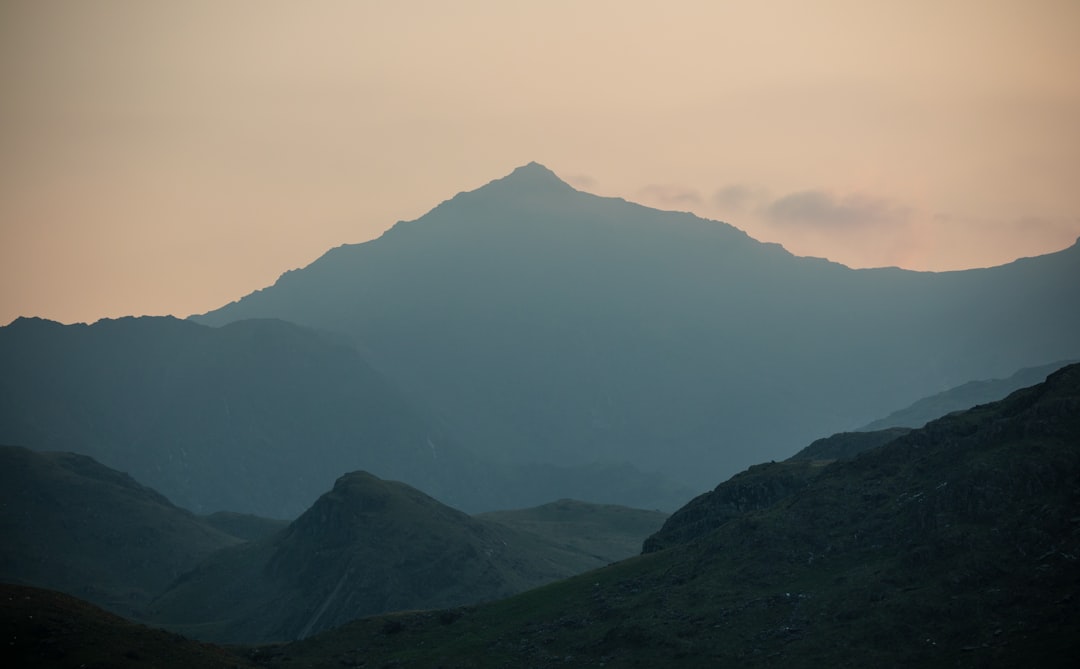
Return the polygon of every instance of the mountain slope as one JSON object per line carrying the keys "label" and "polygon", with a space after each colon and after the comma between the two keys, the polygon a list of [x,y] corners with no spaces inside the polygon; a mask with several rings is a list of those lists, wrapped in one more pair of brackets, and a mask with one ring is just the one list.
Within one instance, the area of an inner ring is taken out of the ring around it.
{"label": "mountain slope", "polygon": [[88,457],[69,453],[37,453],[18,447],[0,446],[0,573],[0,580],[61,590],[128,616],[135,614],[174,579],[214,551],[241,542],[238,538],[217,530],[186,511],[176,507],[158,493],[140,485],[126,475],[103,466]]}
{"label": "mountain slope", "polygon": [[363,471],[341,476],[332,489],[286,529],[267,538],[220,551],[180,579],[148,608],[150,619],[191,635],[210,640],[250,643],[301,638],[361,616],[395,610],[452,606],[496,599],[597,566],[597,558],[574,545],[557,545],[541,533],[516,530],[509,524],[471,518],[402,483],[381,480]]}
{"label": "mountain slope", "polygon": [[794,257],[776,245],[761,244],[729,225],[577,192],[540,165],[530,164],[477,190],[455,196],[416,221],[399,223],[375,241],[335,248],[306,268],[286,273],[274,285],[194,320],[216,326],[251,317],[274,317],[353,336],[371,362],[408,393],[433,408],[455,434],[484,453],[512,462],[577,463],[626,461],[645,471],[657,471],[700,490],[754,463],[790,456],[790,445],[859,425],[913,400],[964,381],[1080,355],[1080,314],[1069,306],[1080,302],[1080,247],[991,269],[935,274],[888,269],[854,270],[819,259]]}
{"label": "mountain slope", "polygon": [[1080,572],[1076,568],[1080,537],[1076,514],[1080,498],[1080,364],[1054,373],[1042,384],[1015,392],[1003,401],[948,416],[857,457],[833,463],[781,503],[740,514],[693,540],[489,605],[466,609],[448,623],[436,611],[363,620],[281,649],[291,660],[281,666],[328,667],[350,662],[408,667],[433,666],[719,666],[1072,666],[1080,646]]}
{"label": "mountain slope", "polygon": [[924,426],[928,422],[954,411],[967,409],[977,405],[1000,400],[1015,390],[1040,383],[1051,373],[1074,361],[1062,361],[1036,367],[1022,369],[1006,378],[972,381],[920,400],[883,418],[870,423],[859,429],[864,432],[874,431],[897,427],[915,428]]}

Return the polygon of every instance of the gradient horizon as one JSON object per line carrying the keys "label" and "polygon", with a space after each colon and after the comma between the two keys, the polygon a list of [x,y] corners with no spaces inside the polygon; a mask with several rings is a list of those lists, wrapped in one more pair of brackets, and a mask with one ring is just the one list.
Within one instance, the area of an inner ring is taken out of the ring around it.
{"label": "gradient horizon", "polygon": [[580,190],[723,221],[799,255],[822,256],[853,267],[890,265],[936,271],[990,266],[1066,248],[1080,236],[1080,42],[1080,4],[1066,0],[861,3],[843,0],[738,2],[551,2],[536,6],[491,1],[364,3],[65,1],[0,3],[0,325],[22,314],[75,323],[125,315],[202,313],[272,283],[283,271],[307,265],[331,247],[373,239],[399,220],[413,220],[452,195],[481,186],[534,159]]}

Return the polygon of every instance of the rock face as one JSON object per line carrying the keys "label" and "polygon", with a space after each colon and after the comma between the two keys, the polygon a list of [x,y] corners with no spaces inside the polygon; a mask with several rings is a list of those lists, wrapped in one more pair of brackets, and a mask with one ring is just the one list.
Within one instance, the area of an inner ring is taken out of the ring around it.
{"label": "rock face", "polygon": [[[284,274],[275,284],[194,320],[216,326],[246,318],[273,317],[351,336],[362,345],[368,359],[404,391],[439,413],[462,442],[507,462],[579,464],[626,461],[643,471],[656,472],[701,491],[755,463],[788,458],[794,445],[863,424],[913,400],[973,379],[1005,376],[1020,368],[1080,356],[1080,246],[994,268],[928,274],[892,269],[855,270],[819,259],[794,257],[778,246],[760,243],[729,225],[578,192],[534,163],[474,191],[459,194],[415,221],[399,223],[377,240],[335,248],[306,268]],[[645,500],[618,502],[645,508]]]}

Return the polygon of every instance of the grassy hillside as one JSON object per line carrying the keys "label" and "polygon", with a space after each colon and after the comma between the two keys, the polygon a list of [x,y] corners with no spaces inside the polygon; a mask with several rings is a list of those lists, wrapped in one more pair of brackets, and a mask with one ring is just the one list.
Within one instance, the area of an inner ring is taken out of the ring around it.
{"label": "grassy hillside", "polygon": [[1080,500],[1080,365],[1052,374],[1045,384],[1016,392],[1004,401],[946,417],[854,458],[830,464],[802,488],[775,504],[733,515],[713,530],[683,543],[488,605],[450,611],[409,613],[363,620],[276,650],[276,666],[397,666],[410,667],[591,666],[626,667],[685,666],[960,666],[1072,666],[1080,649],[1080,527],[1076,514]]}

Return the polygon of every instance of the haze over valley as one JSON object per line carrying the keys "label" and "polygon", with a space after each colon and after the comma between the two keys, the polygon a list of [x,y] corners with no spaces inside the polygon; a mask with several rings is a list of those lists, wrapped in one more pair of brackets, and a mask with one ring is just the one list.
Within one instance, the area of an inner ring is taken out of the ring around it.
{"label": "haze over valley", "polygon": [[[967,479],[994,447],[994,472],[1030,471],[999,482],[1027,509],[1029,494],[1052,510],[1030,547],[1067,559],[1077,532],[1058,521],[1072,502],[1064,482],[1077,450],[1074,361],[1080,352],[1080,246],[991,268],[934,274],[892,269],[858,270],[758,242],[731,225],[578,191],[542,165],[530,163],[363,244],[341,246],[265,288],[192,319],[136,317],[72,325],[23,317],[0,329],[0,443],[5,443],[2,580],[66,592],[125,616],[211,642],[258,644],[327,639],[284,651],[332,663],[342,626],[359,617],[434,608],[447,626],[482,604],[609,565],[625,592],[625,571],[679,562],[730,533],[794,512],[819,525],[848,492],[839,481],[882,460],[884,486],[921,500],[929,480],[968,492],[913,522],[944,528],[941,514],[966,513],[975,524],[1003,511],[969,507],[986,492]],[[605,629],[602,642],[565,641],[587,656],[621,657],[638,646],[646,657],[668,657],[668,632],[593,612],[566,626]],[[961,579],[994,579],[979,563],[956,566],[953,549],[997,550],[952,537],[913,554],[901,569],[945,560]],[[923,445],[939,456],[963,442],[972,464],[935,475],[908,462]],[[746,657],[733,639],[674,645],[691,665],[708,657]],[[10,591],[61,611],[77,626],[114,625],[42,591]],[[1077,619],[1075,606],[1063,604],[1044,636],[1012,635],[1021,648],[1041,638],[1055,645]],[[1041,587],[1075,587],[1055,576],[1039,582],[1014,616],[1049,616]],[[734,571],[750,554],[740,540],[723,549]],[[874,525],[889,546],[912,528]],[[765,538],[762,566],[787,564]],[[819,584],[812,597],[849,597]],[[550,657],[530,646],[512,657]],[[483,653],[508,658],[495,639]],[[859,656],[883,646],[867,637]],[[392,644],[371,652],[396,657]],[[824,652],[810,647],[797,663]]]}
{"label": "haze over valley", "polygon": [[258,669],[589,667],[1071,667],[1080,655],[1080,42],[1080,2],[1060,0],[851,3],[847,0],[513,2],[202,0],[0,1],[0,617],[3,666]]}

